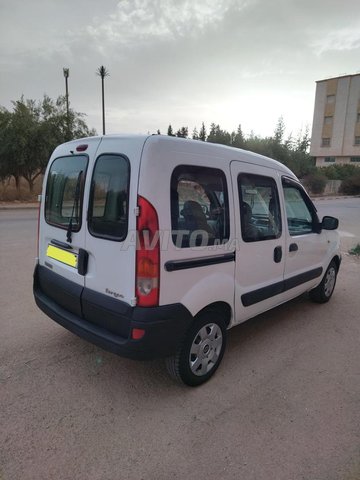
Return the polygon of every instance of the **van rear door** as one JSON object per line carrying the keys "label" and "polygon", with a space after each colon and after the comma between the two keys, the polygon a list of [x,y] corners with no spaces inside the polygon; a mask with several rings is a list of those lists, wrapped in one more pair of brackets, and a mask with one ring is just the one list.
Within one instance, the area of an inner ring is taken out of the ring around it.
{"label": "van rear door", "polygon": [[119,300],[129,305],[135,305],[135,277],[136,215],[138,174],[141,154],[145,138],[110,137],[104,137],[98,149],[89,185],[88,226],[86,233],[86,250],[89,256],[87,273],[85,277],[85,289],[83,297],[83,310],[88,317],[97,305],[102,306],[107,310],[122,309],[121,303],[115,303],[111,300]]}
{"label": "van rear door", "polygon": [[50,161],[45,178],[46,180],[43,191],[43,200],[40,214],[41,216],[39,238],[39,280],[42,290],[64,308],[76,314],[81,316],[81,304],[80,300],[84,284],[84,266],[86,262],[85,238],[86,224],[86,208],[84,200],[84,188],[89,164],[100,142],[100,138],[88,139],[84,152],[78,152],[79,142],[73,142],[63,145],[56,149]]}

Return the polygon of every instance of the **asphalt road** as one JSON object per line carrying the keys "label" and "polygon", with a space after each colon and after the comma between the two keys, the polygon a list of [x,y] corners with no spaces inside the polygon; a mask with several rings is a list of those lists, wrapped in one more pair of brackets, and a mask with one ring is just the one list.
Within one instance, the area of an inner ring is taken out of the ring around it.
{"label": "asphalt road", "polygon": [[[304,296],[234,328],[229,333],[228,348],[221,366],[211,381],[197,389],[179,386],[169,378],[161,361],[140,363],[114,356],[78,338],[50,320],[37,309],[32,298],[32,275],[36,246],[36,211],[0,211],[0,480],[7,480],[83,480],[157,480],[180,479],[300,480],[360,480],[360,294],[360,261],[345,254],[333,299],[328,304],[315,306]],[[360,199],[318,201],[319,213],[339,215],[344,251],[360,241]]]}

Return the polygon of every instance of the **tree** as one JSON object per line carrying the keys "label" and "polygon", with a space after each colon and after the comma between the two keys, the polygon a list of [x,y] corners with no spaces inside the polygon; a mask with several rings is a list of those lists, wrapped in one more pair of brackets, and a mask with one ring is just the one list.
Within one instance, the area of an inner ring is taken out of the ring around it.
{"label": "tree", "polygon": [[183,138],[187,138],[188,136],[188,127],[180,127],[182,128],[178,130],[176,134],[177,137]]}
{"label": "tree", "polygon": [[245,146],[245,140],[241,127],[240,123],[239,125],[236,132],[232,132],[231,137],[231,144],[233,147],[240,148],[244,148]]}
{"label": "tree", "polygon": [[219,124],[212,123],[210,127],[210,131],[206,141],[212,143],[217,143],[225,145],[231,145],[231,137],[230,133],[225,130],[222,130],[219,125]]}
{"label": "tree", "polygon": [[192,139],[195,140],[199,140],[199,134],[196,127],[194,127],[192,135]]}
{"label": "tree", "polygon": [[30,192],[33,191],[34,181],[44,171],[51,153],[57,145],[68,140],[68,134],[72,139],[96,134],[95,130],[89,130],[83,118],[83,114],[69,110],[69,118],[67,114],[65,97],[59,97],[55,102],[45,95],[42,101],[26,100],[22,97],[18,100],[13,102],[13,112],[1,108],[0,121],[1,125],[0,132],[0,166],[1,176],[10,175],[14,177],[19,196],[21,175],[28,181]]}
{"label": "tree", "polygon": [[171,124],[169,124],[167,134],[169,136],[175,136],[173,132],[173,130]]}
{"label": "tree", "polygon": [[204,141],[206,141],[207,137],[207,134],[206,129],[203,121],[202,124],[199,134],[199,140]]}
{"label": "tree", "polygon": [[278,120],[276,127],[275,126],[274,136],[273,138],[276,143],[281,144],[282,144],[285,131],[285,126],[284,121],[282,116],[280,116],[280,117]]}

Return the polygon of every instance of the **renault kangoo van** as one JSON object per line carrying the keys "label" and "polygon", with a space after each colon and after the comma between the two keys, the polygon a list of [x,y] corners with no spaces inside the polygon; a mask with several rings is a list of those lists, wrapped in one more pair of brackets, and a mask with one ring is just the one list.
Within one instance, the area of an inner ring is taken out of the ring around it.
{"label": "renault kangoo van", "polygon": [[37,262],[34,274],[34,294],[37,306],[51,318],[72,332],[113,353],[136,359],[164,358],[172,376],[191,386],[202,384],[216,372],[224,354],[227,330],[240,323],[306,292],[317,302],[328,302],[333,292],[341,259],[339,250],[338,221],[332,217],[325,217],[320,221],[315,207],[295,175],[279,162],[247,151],[204,142],[158,135],[146,136],[109,136],[72,141],[57,147],[50,159],[45,176],[39,214],[39,241]]}

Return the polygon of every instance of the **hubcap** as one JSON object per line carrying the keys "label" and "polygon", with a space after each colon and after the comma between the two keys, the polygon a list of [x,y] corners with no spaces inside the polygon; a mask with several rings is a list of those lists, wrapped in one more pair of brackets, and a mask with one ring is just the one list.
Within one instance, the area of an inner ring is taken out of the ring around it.
{"label": "hubcap", "polygon": [[194,339],[190,350],[189,361],[190,368],[193,374],[200,376],[207,374],[216,364],[219,358],[221,352],[223,341],[222,331],[218,325],[210,322],[199,330]]}
{"label": "hubcap", "polygon": [[334,267],[333,267],[328,270],[328,271],[325,278],[324,287],[324,292],[326,296],[327,297],[331,296],[332,293],[335,285],[336,277],[336,272]]}

